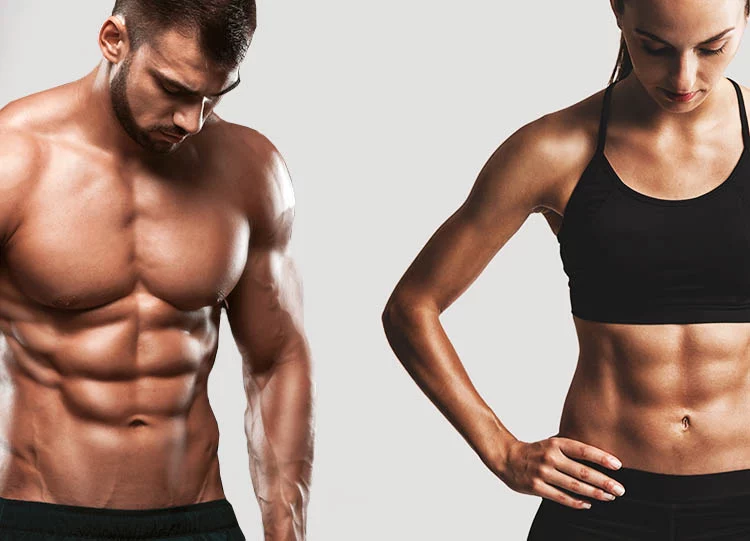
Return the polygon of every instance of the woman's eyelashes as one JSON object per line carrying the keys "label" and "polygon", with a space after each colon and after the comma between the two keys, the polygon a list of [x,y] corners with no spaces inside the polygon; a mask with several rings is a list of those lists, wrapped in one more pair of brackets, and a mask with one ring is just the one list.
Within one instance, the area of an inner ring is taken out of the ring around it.
{"label": "woman's eyelashes", "polygon": [[700,50],[702,54],[709,55],[716,55],[721,54],[725,51],[726,45],[726,43],[719,48],[717,49],[702,49]]}
{"label": "woman's eyelashes", "polygon": [[[646,53],[653,56],[669,56],[674,52],[674,48],[668,47],[654,48],[644,44],[643,48]],[[698,48],[697,50],[699,55],[708,56],[718,55],[725,52],[726,44],[725,42],[720,48]]]}

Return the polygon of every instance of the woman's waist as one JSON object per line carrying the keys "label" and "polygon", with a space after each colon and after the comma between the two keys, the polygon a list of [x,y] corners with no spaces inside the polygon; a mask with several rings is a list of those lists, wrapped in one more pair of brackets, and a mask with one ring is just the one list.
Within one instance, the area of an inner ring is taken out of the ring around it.
{"label": "woman's waist", "polygon": [[566,400],[560,423],[560,435],[598,447],[617,456],[626,467],[668,474],[699,474],[750,468],[750,425],[747,421],[747,413],[750,409],[750,390],[726,390],[699,401],[678,393],[639,401],[616,387],[609,387],[604,394],[596,387],[572,385]]}
{"label": "woman's waist", "polygon": [[586,465],[603,473],[625,487],[625,499],[658,504],[695,503],[743,496],[750,497],[750,468],[724,470],[695,474],[682,474],[666,473],[624,466],[618,470],[612,470],[595,463],[583,461]]}

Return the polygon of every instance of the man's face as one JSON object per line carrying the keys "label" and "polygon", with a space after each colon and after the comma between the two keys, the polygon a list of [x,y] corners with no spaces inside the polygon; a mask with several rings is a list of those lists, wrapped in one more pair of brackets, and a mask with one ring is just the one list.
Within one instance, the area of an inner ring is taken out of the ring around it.
{"label": "man's face", "polygon": [[110,94],[115,115],[128,135],[142,147],[152,152],[167,153],[176,150],[185,138],[198,133],[224,93],[232,89],[239,81],[238,67],[221,67],[211,63],[201,49],[196,35],[186,36],[171,28],[144,43],[122,61],[111,79]]}

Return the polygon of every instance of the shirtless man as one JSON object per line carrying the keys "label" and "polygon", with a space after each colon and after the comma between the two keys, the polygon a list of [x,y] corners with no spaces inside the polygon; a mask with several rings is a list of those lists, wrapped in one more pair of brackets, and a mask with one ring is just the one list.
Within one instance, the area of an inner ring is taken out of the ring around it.
{"label": "shirtless man", "polygon": [[222,306],[241,354],[248,405],[245,424],[253,483],[261,509],[266,539],[304,539],[313,446],[311,360],[303,328],[300,284],[289,250],[295,203],[288,173],[278,151],[259,132],[221,120],[212,112],[221,96],[239,84],[239,66],[255,30],[255,4],[250,0],[120,0],[98,34],[103,60],[92,72],[78,81],[12,102],[0,111],[0,291],[2,446],[0,465],[0,538],[15,539],[13,532],[34,530],[40,540],[62,535],[92,539],[114,536],[147,539],[181,535],[180,539],[245,539],[222,489],[217,452],[219,433],[207,396],[207,379],[215,359]]}

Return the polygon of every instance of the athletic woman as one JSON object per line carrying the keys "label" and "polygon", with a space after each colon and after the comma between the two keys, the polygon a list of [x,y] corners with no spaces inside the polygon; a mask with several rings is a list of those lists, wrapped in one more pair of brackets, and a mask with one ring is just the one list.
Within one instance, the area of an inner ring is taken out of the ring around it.
{"label": "athletic woman", "polygon": [[[568,108],[532,122],[512,135],[487,162],[466,201],[435,233],[399,282],[384,311],[383,320],[389,342],[411,376],[474,448],[486,465],[513,490],[542,497],[528,540],[715,540],[750,539],[750,190],[750,144],[744,90],[723,74],[738,49],[750,11],[748,0],[610,0],[622,34],[620,58],[608,88]],[[569,279],[571,307],[580,347],[578,363],[563,410],[558,435],[536,442],[521,442],[508,431],[474,389],[438,318],[466,289],[532,212],[542,212],[558,240],[564,269]]]}

